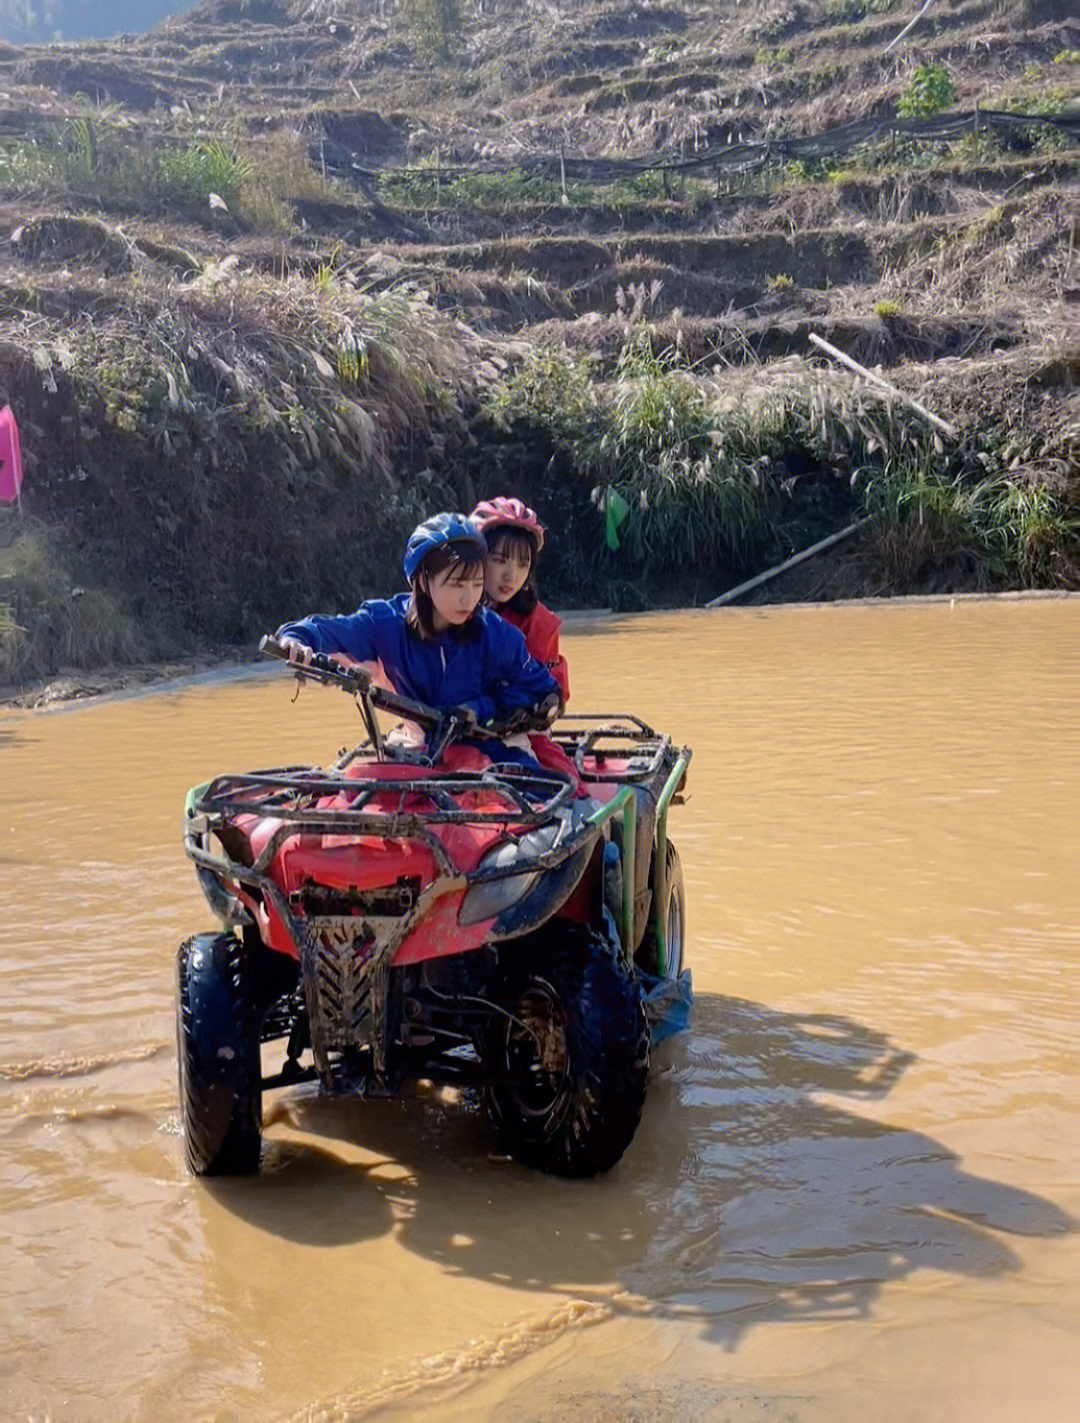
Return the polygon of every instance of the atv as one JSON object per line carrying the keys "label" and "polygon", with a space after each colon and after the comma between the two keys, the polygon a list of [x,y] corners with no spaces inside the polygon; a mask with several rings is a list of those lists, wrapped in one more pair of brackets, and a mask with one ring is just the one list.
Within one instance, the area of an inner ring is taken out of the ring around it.
{"label": "atv", "polygon": [[[179,949],[177,1021],[180,1102],[187,1163],[196,1175],[243,1175],[259,1170],[263,1091],[313,1080],[329,1093],[386,1094],[417,1077],[478,1090],[505,1154],[533,1168],[569,1177],[588,1177],[612,1168],[633,1138],[645,1101],[651,1047],[673,995],[688,1001],[689,977],[683,966],[685,912],[682,868],[666,832],[669,806],[682,790],[691,755],[632,715],[565,716],[544,736],[553,768],[507,761],[502,741],[511,729],[476,727],[380,688],[365,670],[316,654],[302,677],[341,687],[356,699],[368,736],[325,769],[299,766],[218,777],[188,792],[183,845],[222,929],[189,937]],[[379,711],[423,730],[423,740],[384,733]],[[270,1065],[264,1072],[262,1044],[283,1043]],[[280,645],[264,637],[263,652],[287,657]]]}

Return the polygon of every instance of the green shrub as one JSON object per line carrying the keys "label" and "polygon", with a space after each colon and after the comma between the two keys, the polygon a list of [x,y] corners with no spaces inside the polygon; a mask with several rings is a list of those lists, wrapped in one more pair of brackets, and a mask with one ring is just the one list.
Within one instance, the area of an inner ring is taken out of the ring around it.
{"label": "green shrub", "polygon": [[459,0],[400,0],[400,13],[412,37],[419,54],[428,61],[447,60],[458,47],[462,28],[462,13]]}
{"label": "green shrub", "polygon": [[505,171],[441,172],[436,158],[430,158],[404,168],[384,171],[379,178],[379,195],[384,202],[407,207],[473,208],[506,207],[522,204],[559,204],[564,200],[577,206],[606,205],[618,208],[634,203],[651,203],[674,199],[691,202],[712,192],[708,181],[668,171],[667,177],[662,169],[646,169],[601,184],[580,179],[569,180],[564,187],[559,179],[515,167]]}
{"label": "green shrub", "polygon": [[1055,117],[1063,112],[1069,105],[1070,95],[1065,87],[1044,87],[1015,89],[998,99],[994,106],[1008,112],[1050,117]]}
{"label": "green shrub", "polygon": [[[715,382],[686,367],[677,348],[655,349],[653,331],[641,326],[623,346],[612,380],[602,381],[588,361],[559,352],[536,352],[488,393],[486,412],[498,435],[485,441],[480,483],[494,485],[492,470],[518,470],[527,458],[558,475],[543,474],[545,498],[570,510],[560,541],[560,570],[573,568],[576,596],[617,596],[622,607],[633,586],[672,590],[675,582],[705,578],[713,588],[755,571],[834,530],[853,504],[852,470],[881,463],[883,447],[907,438],[908,418],[884,415],[878,402],[869,402],[870,415],[840,388],[798,379],[779,389]],[[617,550],[597,554],[603,544],[601,515],[611,490],[626,507]],[[786,472],[791,461],[816,473],[795,489]],[[595,512],[572,502],[583,491],[592,491]],[[505,459],[498,437],[505,437]]]}
{"label": "green shrub", "polygon": [[10,683],[67,665],[85,667],[132,661],[143,649],[130,618],[121,612],[113,598],[101,590],[77,586],[56,536],[31,519],[13,529],[5,519],[0,531],[0,566],[9,603],[0,608],[0,682]]}
{"label": "green shrub", "polygon": [[1056,493],[1045,485],[1031,485],[1000,476],[982,484],[973,496],[972,501],[982,538],[990,560],[1004,565],[1016,574],[1024,587],[1047,587],[1062,584],[1066,572],[1065,551],[1075,544],[1080,528],[1080,520],[1074,512],[1070,512]]}
{"label": "green shrub", "polygon": [[755,54],[755,63],[762,66],[771,67],[787,66],[792,62],[793,52],[788,46],[778,46],[773,48],[767,47],[759,48]]}
{"label": "green shrub", "polygon": [[838,158],[811,157],[803,159],[793,159],[784,164],[781,169],[781,175],[785,181],[795,183],[818,183],[835,181],[841,171]]}
{"label": "green shrub", "polygon": [[912,454],[895,453],[877,473],[869,474],[864,485],[864,509],[876,526],[887,573],[895,588],[910,586],[930,567],[962,569],[986,587],[1020,583],[1024,587],[1065,586],[1070,580],[1070,551],[1076,548],[1080,519],[1048,485],[1027,483],[1001,472],[982,479],[951,472],[944,456],[927,447]]}
{"label": "green shrub", "polygon": [[6,145],[0,158],[0,174],[7,183],[19,189],[73,191],[82,195],[110,198],[137,186],[140,163],[139,146],[128,138],[124,139],[115,125],[103,125],[88,117],[70,119],[50,125],[33,138]]}
{"label": "green shrub", "polygon": [[216,194],[231,212],[242,214],[258,230],[282,230],[292,226],[294,199],[325,195],[325,186],[308,160],[300,135],[288,131],[251,141],[222,138],[184,142],[175,137],[164,146],[159,136],[136,133],[112,117],[100,118],[96,114],[68,119],[43,129],[36,137],[0,147],[0,181],[20,192],[72,195],[122,207],[175,207],[203,216],[210,206],[210,194]]}
{"label": "green shrub", "polygon": [[664,172],[658,169],[651,169],[616,180],[610,187],[610,199],[615,206],[627,201],[642,200],[656,200],[664,198],[668,193],[673,182],[677,187],[683,181],[680,174],[673,179],[669,174],[666,187]]}
{"label": "green shrub", "polygon": [[954,88],[950,73],[944,65],[924,62],[915,68],[909,83],[897,102],[897,112],[902,116],[909,117],[933,115],[948,107],[953,100]]}
{"label": "green shrub", "polygon": [[206,207],[212,195],[216,195],[230,208],[236,205],[245,182],[251,175],[250,163],[219,142],[193,143],[183,148],[167,148],[158,153],[156,193],[163,201],[184,207]]}
{"label": "green shrub", "polygon": [[867,0],[828,0],[826,11],[827,18],[834,23],[841,24],[857,23],[866,17],[869,7]]}

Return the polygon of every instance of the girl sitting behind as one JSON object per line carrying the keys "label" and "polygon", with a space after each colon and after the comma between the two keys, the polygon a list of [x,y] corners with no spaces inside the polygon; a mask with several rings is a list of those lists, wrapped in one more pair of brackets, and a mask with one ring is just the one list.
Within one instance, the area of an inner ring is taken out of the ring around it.
{"label": "girl sitting behind", "polygon": [[409,538],[402,565],[411,590],[387,600],[367,600],[352,614],[328,615],[316,614],[282,625],[275,636],[289,648],[290,660],[302,667],[314,652],[344,656],[358,662],[379,661],[394,691],[439,710],[454,710],[473,722],[500,721],[521,710],[546,718],[557,714],[560,696],[558,685],[548,671],[529,655],[522,634],[480,603],[484,589],[486,545],[480,528],[460,514],[439,513],[420,524]]}
{"label": "girl sitting behind", "polygon": [[530,654],[548,670],[557,682],[563,704],[570,700],[568,666],[559,649],[560,619],[539,600],[535,584],[536,561],[544,542],[544,530],[534,511],[518,499],[499,497],[480,502],[469,517],[482,531],[486,540],[485,591],[489,603],[502,618],[522,632]]}

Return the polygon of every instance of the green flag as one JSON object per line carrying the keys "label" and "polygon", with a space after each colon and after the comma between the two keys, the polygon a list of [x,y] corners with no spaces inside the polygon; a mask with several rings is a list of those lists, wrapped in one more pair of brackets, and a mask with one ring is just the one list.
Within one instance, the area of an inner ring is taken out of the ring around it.
{"label": "green flag", "polygon": [[630,507],[614,487],[608,486],[605,491],[604,505],[605,517],[605,540],[607,548],[614,550],[619,549],[618,528],[625,519]]}

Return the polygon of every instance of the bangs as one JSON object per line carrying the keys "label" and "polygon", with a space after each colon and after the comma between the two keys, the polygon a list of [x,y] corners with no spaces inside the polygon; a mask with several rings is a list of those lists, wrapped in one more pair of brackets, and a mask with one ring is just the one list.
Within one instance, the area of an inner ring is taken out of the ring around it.
{"label": "bangs", "polygon": [[446,582],[457,583],[478,579],[483,580],[485,569],[485,560],[473,551],[468,555],[452,561],[447,565],[448,571]]}
{"label": "bangs", "polygon": [[533,535],[526,530],[513,526],[502,525],[490,530],[487,535],[487,545],[489,553],[496,554],[502,557],[512,558],[516,555],[526,555],[531,566],[536,554],[536,541]]}
{"label": "bangs", "polygon": [[444,544],[433,550],[423,559],[419,571],[426,573],[428,577],[436,576],[445,570],[452,569],[452,581],[463,581],[483,574],[484,556],[474,541],[462,540]]}

